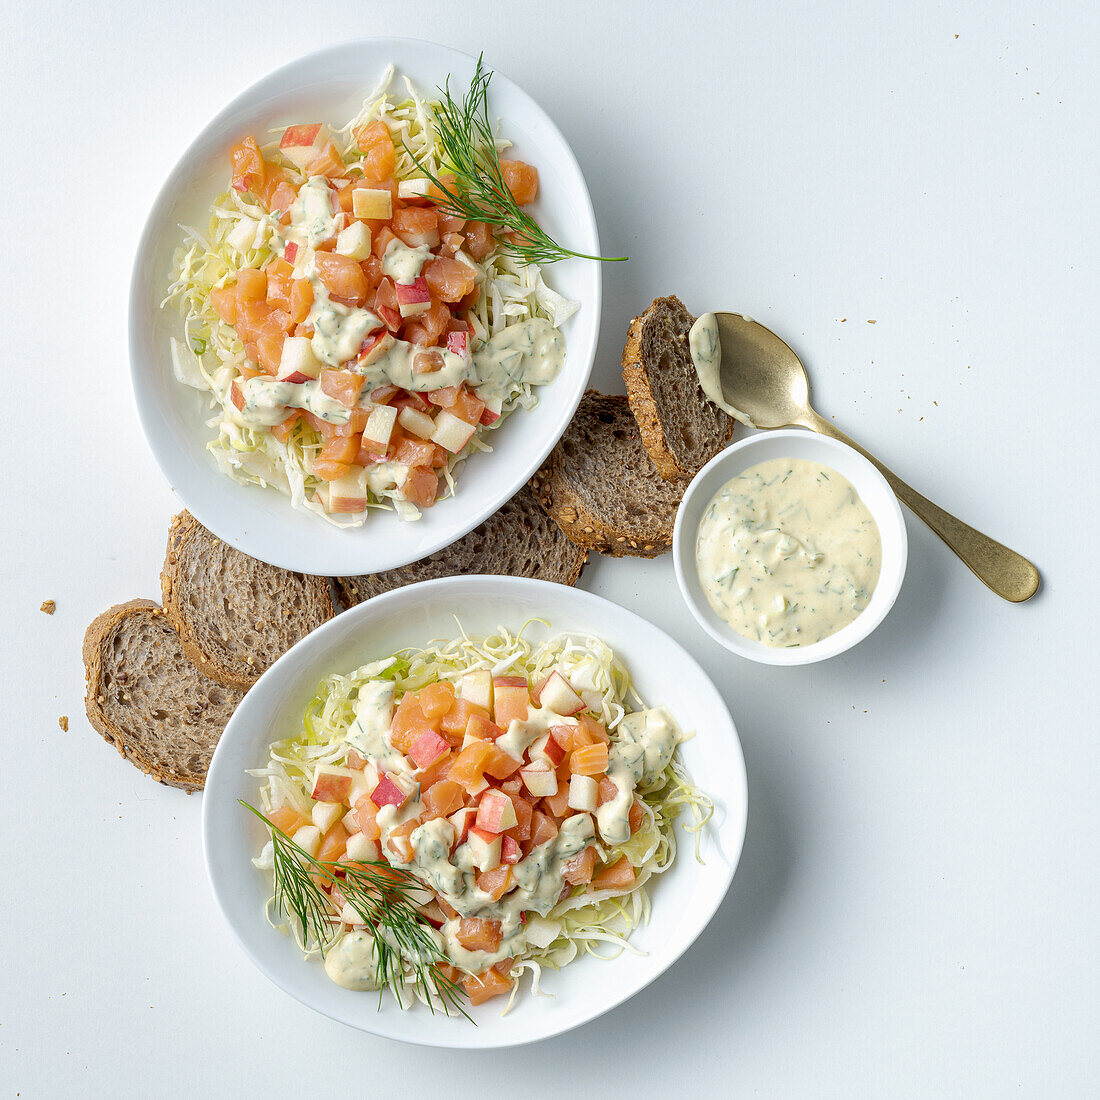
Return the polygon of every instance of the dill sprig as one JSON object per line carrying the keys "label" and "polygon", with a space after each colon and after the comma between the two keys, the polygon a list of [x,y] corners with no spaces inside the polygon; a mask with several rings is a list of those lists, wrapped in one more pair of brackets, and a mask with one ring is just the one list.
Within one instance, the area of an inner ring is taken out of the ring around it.
{"label": "dill sprig", "polygon": [[517,239],[503,238],[501,245],[526,264],[547,264],[569,257],[621,262],[628,257],[604,257],[578,253],[558,245],[515,200],[505,182],[492,126],[488,117],[487,97],[492,71],[484,69],[479,56],[470,87],[460,104],[450,94],[449,76],[440,92],[442,99],[436,110],[436,128],[443,153],[440,159],[454,175],[454,185],[450,186],[420,161],[404,141],[405,148],[416,165],[445,197],[440,206],[454,216],[485,223],[516,235]]}
{"label": "dill sprig", "polygon": [[404,1008],[401,987],[404,982],[403,959],[412,962],[414,982],[433,1014],[437,1000],[446,1014],[453,1010],[470,1019],[462,1005],[465,991],[441,972],[437,964],[445,962],[412,899],[422,887],[410,872],[381,861],[351,862],[318,861],[249,803],[239,799],[240,804],[261,819],[271,832],[273,849],[274,909],[299,927],[303,944],[313,940],[323,956],[336,938],[327,898],[317,881],[318,877],[338,887],[372,937],[381,1006],[384,991],[390,988],[399,1006]]}

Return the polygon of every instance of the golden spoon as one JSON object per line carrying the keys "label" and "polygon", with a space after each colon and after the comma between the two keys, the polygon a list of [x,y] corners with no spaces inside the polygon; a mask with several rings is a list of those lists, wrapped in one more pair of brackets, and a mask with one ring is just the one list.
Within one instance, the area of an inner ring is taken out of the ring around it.
{"label": "golden spoon", "polygon": [[[861,453],[878,468],[899,498],[942,539],[982,582],[1004,599],[1021,603],[1036,593],[1040,580],[1037,568],[1025,558],[954,517],[911,488],[882,463],[813,410],[809,402],[809,387],[806,372],[797,355],[784,341],[760,324],[737,313],[714,313],[721,354],[721,375],[713,380],[720,386],[729,411],[736,411],[753,427],[767,430],[799,425],[843,442]],[[692,330],[692,351],[697,350],[697,332]],[[706,382],[705,368],[697,356],[702,381]],[[698,327],[707,325],[705,316]]]}

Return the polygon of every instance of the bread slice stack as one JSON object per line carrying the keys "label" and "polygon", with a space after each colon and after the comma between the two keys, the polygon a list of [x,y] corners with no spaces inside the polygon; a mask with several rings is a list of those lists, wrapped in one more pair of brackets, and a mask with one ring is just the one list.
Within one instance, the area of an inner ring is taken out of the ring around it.
{"label": "bread slice stack", "polygon": [[574,585],[588,558],[588,550],[572,542],[538,505],[531,487],[526,485],[509,503],[454,545],[404,568],[369,575],[329,579],[286,571],[254,559],[219,540],[185,511],[173,519],[161,578],[163,607],[149,600],[133,600],[108,609],[87,628],[83,650],[87,685],[86,708],[91,725],[128,760],[160,782],[189,791],[201,790],[216,743],[239,701],[261,674],[293,644],[339,612],[334,591],[346,608],[394,588],[430,578],[471,573],[512,574]]}
{"label": "bread slice stack", "polygon": [[128,760],[160,782],[191,792],[203,788],[209,762],[221,733],[245,692],[283,651],[337,613],[326,578],[293,573],[262,563],[220,541],[185,511],[173,519],[162,576],[163,607],[147,599],[133,600],[110,608],[94,620],[86,631],[83,647],[86,681],[86,710],[91,725]]}
{"label": "bread slice stack", "polygon": [[670,549],[676,512],[690,478],[731,440],[735,421],[704,397],[690,355],[687,337],[695,320],[677,297],[660,297],[631,322],[621,361],[628,396],[607,396],[590,389],[583,397],[571,424],[532,482],[541,504],[569,539],[581,546],[607,555],[653,557]]}

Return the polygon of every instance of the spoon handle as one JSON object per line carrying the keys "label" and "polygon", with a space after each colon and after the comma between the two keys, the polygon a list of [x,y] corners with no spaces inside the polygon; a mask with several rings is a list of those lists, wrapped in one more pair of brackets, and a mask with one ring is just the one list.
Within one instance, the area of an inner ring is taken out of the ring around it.
{"label": "spoon handle", "polygon": [[953,516],[914,490],[871,454],[830,423],[811,410],[807,418],[799,422],[803,426],[847,444],[871,461],[883,475],[899,499],[933,530],[982,582],[998,595],[1012,602],[1024,602],[1038,590],[1040,578],[1037,568],[1027,559]]}

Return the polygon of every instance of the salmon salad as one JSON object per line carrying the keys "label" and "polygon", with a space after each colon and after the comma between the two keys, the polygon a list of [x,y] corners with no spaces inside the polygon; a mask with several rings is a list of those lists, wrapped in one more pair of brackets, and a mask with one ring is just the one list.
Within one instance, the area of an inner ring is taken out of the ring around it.
{"label": "salmon salad", "polygon": [[629,936],[649,919],[652,880],[671,866],[677,853],[677,818],[687,809],[696,842],[711,813],[710,799],[695,787],[678,754],[685,734],[665,706],[645,707],[621,661],[603,641],[590,635],[566,633],[537,644],[501,628],[494,637],[460,637],[398,652],[322,682],[295,735],[273,744],[266,765],[252,774],[261,780],[259,809],[271,838],[253,863],[273,879],[268,921],[292,933],[307,956],[319,959],[329,979],[349,990],[389,992],[403,1008],[418,1000],[450,1010],[504,996],[510,1009],[526,973],[536,994],[545,970],[558,970],[586,954],[609,958],[632,948]]}
{"label": "salmon salad", "polygon": [[561,257],[538,247],[542,234],[530,211],[539,193],[538,167],[507,156],[509,142],[489,126],[484,101],[489,79],[479,65],[470,93],[462,103],[428,98],[389,68],[354,118],[339,126],[313,121],[286,126],[270,134],[247,134],[226,153],[227,189],[213,202],[205,229],[185,227],[164,305],[181,311],[184,333],[170,342],[177,380],[208,395],[212,411],[209,450],[222,472],[239,483],[281,491],[293,504],[339,526],[361,526],[374,509],[388,509],[411,521],[453,491],[462,466],[469,457],[492,450],[492,435],[512,412],[537,404],[536,388],[553,382],[566,360],[561,326],[579,307],[547,286],[538,260]]}

